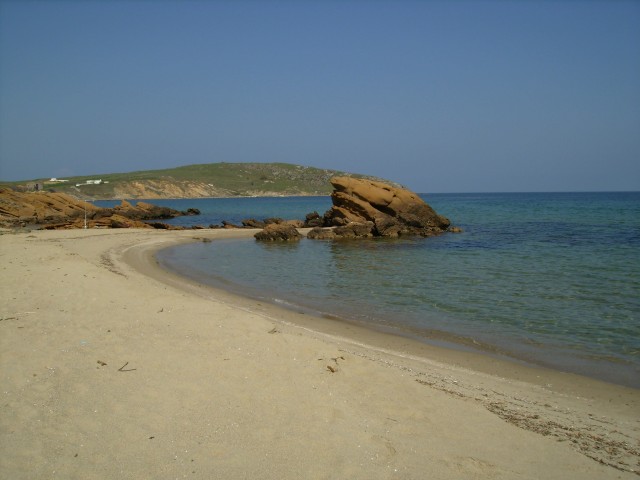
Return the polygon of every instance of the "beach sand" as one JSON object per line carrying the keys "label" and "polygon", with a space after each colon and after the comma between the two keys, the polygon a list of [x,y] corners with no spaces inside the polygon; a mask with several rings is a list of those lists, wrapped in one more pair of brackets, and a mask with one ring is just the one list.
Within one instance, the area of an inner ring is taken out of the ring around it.
{"label": "beach sand", "polygon": [[161,270],[151,255],[156,249],[182,241],[252,235],[254,231],[212,230],[174,231],[138,230],[69,230],[0,234],[0,375],[1,381],[0,478],[13,479],[214,479],[601,479],[638,478],[640,455],[640,391],[554,371],[532,368],[483,355],[422,345],[408,339],[385,335],[329,319],[320,319],[199,285]]}

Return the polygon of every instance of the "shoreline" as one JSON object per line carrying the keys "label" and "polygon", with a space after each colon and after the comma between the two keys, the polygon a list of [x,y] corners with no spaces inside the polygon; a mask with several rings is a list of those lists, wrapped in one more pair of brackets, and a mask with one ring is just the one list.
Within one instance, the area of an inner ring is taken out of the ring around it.
{"label": "shoreline", "polygon": [[253,235],[253,231],[215,230],[183,231],[38,231],[0,235],[2,266],[1,372],[4,382],[0,473],[11,478],[55,477],[128,478],[190,474],[195,478],[210,478],[211,473],[258,478],[298,478],[301,470],[316,478],[422,478],[426,470],[441,478],[636,478],[640,457],[640,391],[579,376],[498,361],[486,355],[458,352],[324,318],[318,318],[204,286],[162,269],[153,256],[155,251],[179,242]]}
{"label": "shoreline", "polygon": [[[459,344],[452,336],[432,339],[422,338],[396,328],[374,325],[367,325],[331,314],[320,314],[303,306],[279,304],[201,282],[196,279],[181,274],[161,265],[155,256],[159,251],[183,243],[188,243],[209,237],[196,235],[192,238],[155,246],[135,253],[129,250],[122,256],[125,262],[146,276],[205,298],[215,298],[229,304],[242,307],[288,326],[300,328],[339,341],[402,358],[415,357],[516,381],[523,381],[541,386],[555,385],[560,387],[568,383],[577,389],[559,390],[563,394],[584,394],[596,385],[600,388],[619,388],[640,394],[640,389],[634,387],[540,365],[502,352],[496,347],[494,352],[489,344],[486,349],[471,345],[471,340],[460,336]],[[251,238],[257,230],[245,229],[230,234],[224,239]],[[298,229],[304,234],[310,229]]]}
{"label": "shoreline", "polygon": [[[346,336],[354,335],[352,331],[358,332],[358,338],[378,338],[380,344],[386,344],[388,337],[395,337],[394,345],[404,345],[415,351],[424,351],[419,346],[425,344],[439,352],[437,356],[444,356],[450,361],[465,365],[471,365],[488,373],[494,373],[492,369],[499,368],[506,371],[512,370],[507,365],[514,364],[550,374],[572,375],[633,389],[640,389],[640,381],[628,372],[631,366],[622,373],[615,371],[616,365],[604,366],[573,358],[563,358],[572,362],[572,367],[564,366],[561,360],[553,362],[539,353],[511,347],[504,340],[497,342],[490,339],[479,340],[473,336],[431,328],[423,328],[393,325],[375,321],[367,322],[361,321],[335,309],[327,308],[321,309],[305,304],[303,300],[298,301],[285,296],[281,299],[266,295],[257,290],[229,283],[222,277],[199,276],[188,269],[173,268],[164,264],[161,255],[157,260],[162,266],[163,270],[195,284],[210,286],[214,291],[223,292],[237,298],[241,301],[247,300],[271,304],[275,307],[297,314],[292,317],[292,321],[311,325],[315,329],[321,331],[326,328],[328,323],[336,323],[334,330],[338,329]],[[562,350],[557,349],[546,352],[556,358],[562,355]],[[253,241],[250,234],[238,235],[247,241]],[[298,229],[305,235],[309,229]],[[157,250],[155,255],[166,248],[162,247]],[[453,352],[464,352],[461,356]],[[340,324],[345,324],[344,328],[340,329]]]}

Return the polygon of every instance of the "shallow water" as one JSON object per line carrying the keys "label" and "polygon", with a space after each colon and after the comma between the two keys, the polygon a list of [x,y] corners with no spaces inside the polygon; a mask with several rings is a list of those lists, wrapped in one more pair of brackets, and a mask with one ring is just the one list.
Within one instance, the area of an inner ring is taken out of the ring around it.
{"label": "shallow water", "polygon": [[[538,193],[534,194],[438,194],[424,197],[436,210],[464,229],[464,233],[430,238],[411,238],[329,242],[304,240],[294,244],[259,243],[253,240],[219,241],[178,246],[159,253],[160,262],[168,267],[206,282],[291,306],[298,306],[426,339],[469,340],[483,350],[566,371],[579,373],[640,388],[640,193]],[[203,209],[203,218],[190,217],[185,220],[200,224],[204,218],[214,218],[217,204],[230,221],[271,216],[302,219],[309,210],[325,211],[331,203],[327,197],[301,197],[294,199],[217,199],[180,201],[182,210],[192,206]]]}

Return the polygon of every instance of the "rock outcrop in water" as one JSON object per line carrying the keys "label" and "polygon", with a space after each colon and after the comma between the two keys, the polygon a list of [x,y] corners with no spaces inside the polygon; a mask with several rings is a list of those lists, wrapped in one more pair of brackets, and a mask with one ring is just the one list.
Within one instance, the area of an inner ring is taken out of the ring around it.
{"label": "rock outcrop in water", "polygon": [[393,237],[407,234],[427,236],[436,235],[446,231],[451,225],[448,219],[438,214],[416,194],[406,189],[396,187],[377,181],[347,177],[335,177],[330,180],[335,190],[331,195],[333,206],[324,214],[324,227],[337,227],[334,231],[338,237],[359,237],[376,236]]}
{"label": "rock outcrop in water", "polygon": [[17,192],[10,189],[0,189],[0,225],[7,227],[34,225],[52,229],[75,228],[83,228],[85,224],[85,213],[87,228],[159,228],[144,222],[144,220],[167,219],[185,215],[196,215],[200,213],[194,208],[184,212],[139,201],[135,206],[126,201],[113,208],[102,208],[63,193],[39,192]]}
{"label": "rock outcrop in water", "polygon": [[270,223],[261,231],[255,234],[254,236],[257,240],[264,241],[299,241],[302,237],[294,225],[287,223]]}
{"label": "rock outcrop in water", "polygon": [[336,238],[336,233],[335,235],[334,229],[330,228],[314,227],[307,233],[307,238],[311,239],[326,240],[332,240]]}

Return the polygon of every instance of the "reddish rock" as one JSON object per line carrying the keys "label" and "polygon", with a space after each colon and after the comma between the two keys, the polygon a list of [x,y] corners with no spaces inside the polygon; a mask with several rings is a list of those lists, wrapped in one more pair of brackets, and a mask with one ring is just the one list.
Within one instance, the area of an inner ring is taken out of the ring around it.
{"label": "reddish rock", "polygon": [[158,207],[141,201],[135,206],[125,201],[112,209],[98,207],[92,204],[63,193],[41,192],[19,192],[6,188],[0,188],[0,225],[10,227],[32,225],[39,225],[49,229],[83,228],[86,224],[87,228],[154,228],[141,220],[164,218],[171,218],[184,214],[182,212],[164,207]]}
{"label": "reddish rock", "polygon": [[80,217],[84,218],[85,209],[88,217],[93,217],[100,208],[66,194],[60,193],[30,192],[18,192],[4,188],[0,192],[0,222],[7,226],[26,224],[69,223]]}
{"label": "reddish rock", "polygon": [[334,188],[332,198],[333,206],[324,215],[324,226],[345,226],[353,222],[360,224],[372,222],[373,226],[372,234],[376,236],[394,236],[405,234],[433,235],[446,231],[450,225],[450,221],[446,218],[439,215],[415,193],[409,190],[392,186],[384,183],[375,181],[348,177],[335,177],[330,180]]}

